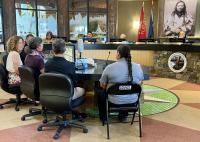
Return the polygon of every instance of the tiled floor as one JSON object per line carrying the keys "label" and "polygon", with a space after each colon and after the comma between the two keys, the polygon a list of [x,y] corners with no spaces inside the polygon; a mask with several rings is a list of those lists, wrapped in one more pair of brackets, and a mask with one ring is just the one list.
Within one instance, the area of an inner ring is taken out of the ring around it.
{"label": "tiled floor", "polygon": [[[180,98],[180,102],[178,106],[171,110],[166,112],[150,116],[144,117],[143,120],[143,137],[140,139],[138,136],[138,125],[136,122],[132,127],[129,123],[127,124],[121,124],[119,123],[111,124],[111,139],[108,141],[118,142],[124,142],[122,141],[131,142],[200,142],[200,125],[199,121],[200,117],[200,85],[193,84],[182,81],[169,79],[159,78],[154,78],[144,82],[146,84],[158,86],[166,89],[173,92]],[[52,129],[41,132],[37,132],[37,127],[40,122],[42,118],[38,116],[24,122],[19,119],[22,115],[28,112],[28,106],[23,106],[19,112],[15,112],[12,106],[9,106],[0,111],[0,142],[39,142],[50,142],[54,141],[52,137],[54,133],[55,129]],[[90,131],[86,134],[82,133],[82,131],[73,128],[71,129],[66,129],[58,141],[61,142],[78,142],[76,141],[85,142],[102,142],[107,141],[106,136],[106,127],[103,127],[100,122],[96,119],[88,119],[85,123]],[[11,96],[12,96],[0,90],[0,103]]]}

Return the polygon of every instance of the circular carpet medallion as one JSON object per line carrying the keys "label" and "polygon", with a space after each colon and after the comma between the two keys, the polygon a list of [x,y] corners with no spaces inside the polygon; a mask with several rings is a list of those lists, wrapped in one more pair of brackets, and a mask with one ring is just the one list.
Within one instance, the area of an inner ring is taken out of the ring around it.
{"label": "circular carpet medallion", "polygon": [[150,85],[144,85],[142,86],[143,90],[143,96],[141,96],[141,111],[143,116],[151,115],[167,111],[173,108],[178,104],[179,100],[179,98],[173,93],[165,89]]}

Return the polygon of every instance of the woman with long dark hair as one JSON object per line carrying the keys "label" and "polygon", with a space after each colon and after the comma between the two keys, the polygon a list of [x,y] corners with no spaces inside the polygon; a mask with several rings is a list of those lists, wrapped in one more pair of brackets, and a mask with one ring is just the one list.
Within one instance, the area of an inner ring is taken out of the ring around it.
{"label": "woman with long dark hair", "polygon": [[187,35],[191,35],[194,34],[192,30],[192,29],[194,25],[194,20],[190,14],[187,11],[185,2],[181,0],[177,2],[173,12],[172,11],[171,15],[167,20],[165,24],[164,31],[166,36],[179,36],[180,32],[184,32],[186,36]]}
{"label": "woman with long dark hair", "polygon": [[50,31],[49,30],[46,34],[46,37],[44,41],[46,43],[52,43],[53,41],[54,36],[52,32]]}
{"label": "woman with long dark hair", "polygon": [[[144,77],[143,76],[143,72],[140,65],[132,62],[131,58],[132,59],[130,50],[130,46],[126,45],[120,45],[117,49],[116,58],[117,60],[118,61],[114,63],[107,66],[103,72],[103,73],[99,81],[100,81],[100,86],[102,90],[96,88],[95,87],[95,92],[98,96],[98,100],[99,110],[100,119],[104,122],[106,114],[106,109],[105,105],[106,95],[101,91],[106,89],[112,85],[116,83],[124,83],[130,81],[134,83],[141,84],[142,81]],[[123,105],[132,104],[136,102],[138,98],[136,94],[131,94],[133,95],[108,95],[109,102],[116,105]],[[127,117],[128,112],[123,112],[119,114],[119,117],[120,121]]]}

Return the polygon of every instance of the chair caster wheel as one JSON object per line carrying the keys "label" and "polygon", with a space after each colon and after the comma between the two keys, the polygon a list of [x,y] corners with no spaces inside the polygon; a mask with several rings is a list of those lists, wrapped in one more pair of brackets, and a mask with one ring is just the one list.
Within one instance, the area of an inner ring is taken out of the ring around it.
{"label": "chair caster wheel", "polygon": [[23,115],[21,118],[21,121],[25,121],[25,117]]}
{"label": "chair caster wheel", "polygon": [[84,128],[86,129],[83,129],[83,133],[88,133],[88,129]]}
{"label": "chair caster wheel", "polygon": [[54,139],[58,139],[59,138],[59,134],[55,134],[53,137]]}
{"label": "chair caster wheel", "polygon": [[19,108],[15,108],[15,111],[19,111]]}
{"label": "chair caster wheel", "polygon": [[47,119],[44,119],[43,122],[44,124],[48,122]]}
{"label": "chair caster wheel", "polygon": [[42,127],[38,127],[37,130],[38,131],[42,131]]}
{"label": "chair caster wheel", "polygon": [[3,109],[4,108],[1,104],[0,107],[0,109]]}

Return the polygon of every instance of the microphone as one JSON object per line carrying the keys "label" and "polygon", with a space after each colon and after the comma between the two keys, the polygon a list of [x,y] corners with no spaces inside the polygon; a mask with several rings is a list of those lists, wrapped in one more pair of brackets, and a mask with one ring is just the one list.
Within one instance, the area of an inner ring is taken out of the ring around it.
{"label": "microphone", "polygon": [[105,69],[108,64],[108,60],[110,55],[110,51],[109,51],[106,61],[106,63],[104,69]]}

